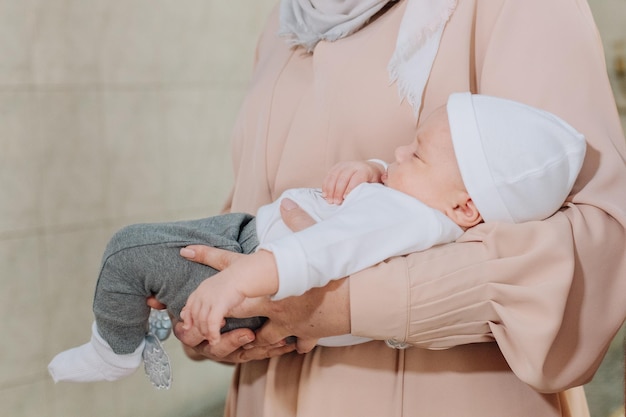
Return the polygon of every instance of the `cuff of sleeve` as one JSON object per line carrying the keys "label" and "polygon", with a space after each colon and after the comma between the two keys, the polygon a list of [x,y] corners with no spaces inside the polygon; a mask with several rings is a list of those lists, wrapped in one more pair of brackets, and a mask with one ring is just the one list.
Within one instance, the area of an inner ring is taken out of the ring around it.
{"label": "cuff of sleeve", "polygon": [[388,163],[382,160],[378,159],[369,159],[368,162],[371,162],[376,163],[382,166],[384,170],[387,170],[388,166]]}
{"label": "cuff of sleeve", "polygon": [[[396,339],[401,335],[401,340],[406,340],[408,329],[408,314],[410,298],[408,269],[405,258],[394,258],[393,262],[384,262],[355,274],[350,277],[351,334],[357,336],[368,337],[379,340]],[[384,276],[384,291],[380,291],[381,287],[380,282]]]}
{"label": "cuff of sleeve", "polygon": [[278,300],[292,296],[300,295],[308,290],[307,285],[308,281],[307,277],[308,273],[307,264],[304,254],[298,241],[294,235],[289,235],[276,241],[259,246],[259,249],[263,249],[273,253],[277,267],[279,280],[279,287],[277,293],[272,296],[272,300]]}

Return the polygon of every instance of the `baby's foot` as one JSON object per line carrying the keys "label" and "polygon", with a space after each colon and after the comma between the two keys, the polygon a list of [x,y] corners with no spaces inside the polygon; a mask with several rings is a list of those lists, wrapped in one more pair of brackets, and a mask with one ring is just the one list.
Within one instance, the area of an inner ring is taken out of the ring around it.
{"label": "baby's foot", "polygon": [[94,323],[92,327],[92,337],[90,342],[81,346],[62,352],[53,359],[48,366],[49,372],[55,382],[64,381],[75,382],[114,381],[130,375],[140,366],[145,342],[140,345],[133,353],[124,355],[115,354],[106,341],[100,336]]}

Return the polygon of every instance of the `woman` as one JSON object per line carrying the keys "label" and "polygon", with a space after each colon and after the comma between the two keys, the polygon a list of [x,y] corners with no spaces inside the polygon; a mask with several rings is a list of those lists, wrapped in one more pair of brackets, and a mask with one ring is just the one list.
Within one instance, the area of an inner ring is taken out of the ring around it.
{"label": "woman", "polygon": [[[274,11],[259,41],[255,69],[234,133],[235,184],[226,210],[252,212],[277,197],[285,188],[319,186],[328,167],[341,160],[377,158],[389,160],[396,145],[409,142],[421,122],[453,92],[466,91],[509,98],[550,111],[567,120],[588,139],[587,157],[566,208],[545,221],[516,225],[480,225],[466,232],[457,242],[412,255],[395,258],[329,286],[279,303],[258,300],[237,311],[237,315],[269,315],[269,324],[256,335],[246,330],[231,331],[219,345],[209,346],[177,325],[177,334],[192,355],[239,363],[227,403],[227,416],[567,416],[588,414],[581,389],[570,389],[589,381],[626,314],[625,206],[626,196],[625,142],[607,77],[601,43],[585,0],[559,0],[359,1],[286,0]],[[342,348],[317,347],[304,355],[279,340],[292,334],[305,341],[347,332],[378,341]],[[222,268],[236,258],[198,246],[182,252],[187,258]],[[332,37],[318,42],[296,34],[299,15],[306,23],[299,28],[330,23]],[[333,20],[337,15],[361,17],[375,9],[355,30]],[[279,26],[288,37],[278,37]],[[394,82],[389,83],[389,62]],[[287,216],[300,213],[294,208]]]}

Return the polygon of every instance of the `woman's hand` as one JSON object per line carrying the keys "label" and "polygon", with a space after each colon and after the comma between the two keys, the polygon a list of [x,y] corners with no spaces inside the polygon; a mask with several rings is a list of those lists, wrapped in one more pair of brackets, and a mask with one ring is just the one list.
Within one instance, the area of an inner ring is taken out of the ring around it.
{"label": "woman's hand", "polygon": [[314,288],[299,297],[290,297],[277,301],[271,301],[267,298],[259,298],[249,300],[231,311],[234,317],[246,317],[258,315],[263,315],[270,319],[257,331],[255,341],[244,347],[247,349],[260,347],[275,346],[283,342],[292,336],[296,336],[296,348],[299,353],[307,353],[315,347],[319,338],[350,333],[349,288],[349,279],[343,279],[330,282],[326,287]]}
{"label": "woman's hand", "polygon": [[[183,330],[182,326],[174,325],[174,333],[185,345],[194,346],[200,342],[202,354],[209,354],[212,359],[216,354],[230,356],[233,352],[237,358],[256,359],[280,355],[295,349],[300,353],[308,352],[315,346],[319,338],[349,333],[350,329],[348,299],[349,295],[347,278],[336,281],[331,281],[326,287],[313,289],[298,297],[290,297],[277,301],[272,301],[265,297],[247,299],[239,306],[229,312],[229,317],[241,317],[264,316],[270,318],[264,325],[249,342],[238,338],[247,337],[251,334],[242,334],[235,340],[232,334],[240,329],[229,332],[221,337],[231,336],[228,344],[223,347],[221,342],[213,346],[208,346],[199,333]],[[208,265],[218,270],[223,270],[247,255],[195,244],[180,252],[188,259]],[[287,343],[289,336],[297,336],[295,347]],[[246,354],[232,350],[242,346]],[[222,346],[215,353],[211,348],[215,347]]]}
{"label": "woman's hand", "polygon": [[[238,329],[225,333],[218,344],[211,346],[194,330],[185,331],[181,323],[174,323],[174,333],[181,341],[188,356],[194,360],[211,359],[216,361],[236,363],[278,356],[296,349],[301,353],[310,351],[316,344],[317,338],[350,333],[349,296],[348,278],[332,282],[325,287],[311,290],[299,297],[291,297],[273,303],[267,297],[246,300],[241,306],[231,312],[233,317],[265,316],[269,318],[265,325],[256,333],[248,329]],[[204,246],[191,246],[181,250],[181,255],[189,260],[208,265],[218,270],[224,269],[244,255]],[[314,224],[314,220],[295,203],[287,198],[281,202],[281,215],[286,224],[294,231],[301,230]],[[296,344],[286,342],[289,336],[297,336]]]}
{"label": "woman's hand", "polygon": [[[183,343],[183,348],[187,356],[193,360],[199,361],[208,359],[219,362],[230,363],[240,363],[252,360],[265,359],[274,356],[279,356],[297,349],[294,344],[287,344],[283,341],[273,345],[266,345],[252,349],[242,349],[255,340],[256,335],[251,329],[242,328],[233,330],[222,335],[221,341],[214,346],[209,345],[202,335],[194,328],[187,330],[183,329],[183,323],[170,315],[172,321],[174,334]],[[146,300],[149,307],[160,310],[167,308],[164,304],[159,302],[153,295]]]}
{"label": "woman's hand", "polygon": [[283,341],[277,344],[260,346],[252,349],[246,347],[255,340],[255,334],[252,330],[244,328],[236,329],[222,334],[220,342],[214,345],[210,345],[194,327],[186,331],[183,327],[183,323],[175,320],[173,322],[174,335],[183,343],[183,348],[187,356],[194,360],[203,360],[208,359],[219,362],[228,363],[241,363],[253,360],[265,359],[276,356],[279,356],[292,351],[296,348],[294,344],[288,344]]}

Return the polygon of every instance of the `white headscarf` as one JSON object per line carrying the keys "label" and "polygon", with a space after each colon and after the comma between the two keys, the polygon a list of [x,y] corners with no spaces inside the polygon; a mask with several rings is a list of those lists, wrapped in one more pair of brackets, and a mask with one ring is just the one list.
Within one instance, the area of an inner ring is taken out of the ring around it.
{"label": "white headscarf", "polygon": [[[401,99],[406,99],[413,108],[416,116],[420,110],[423,92],[431,70],[445,25],[456,7],[457,0],[405,0],[408,2],[400,27],[395,50],[388,67],[392,82],[397,82]],[[369,19],[384,7],[391,0],[282,0],[280,7],[280,25],[279,34],[286,37],[290,44],[303,47],[309,52],[313,51],[316,44],[321,40],[332,41],[345,37],[357,31],[367,23]]]}

